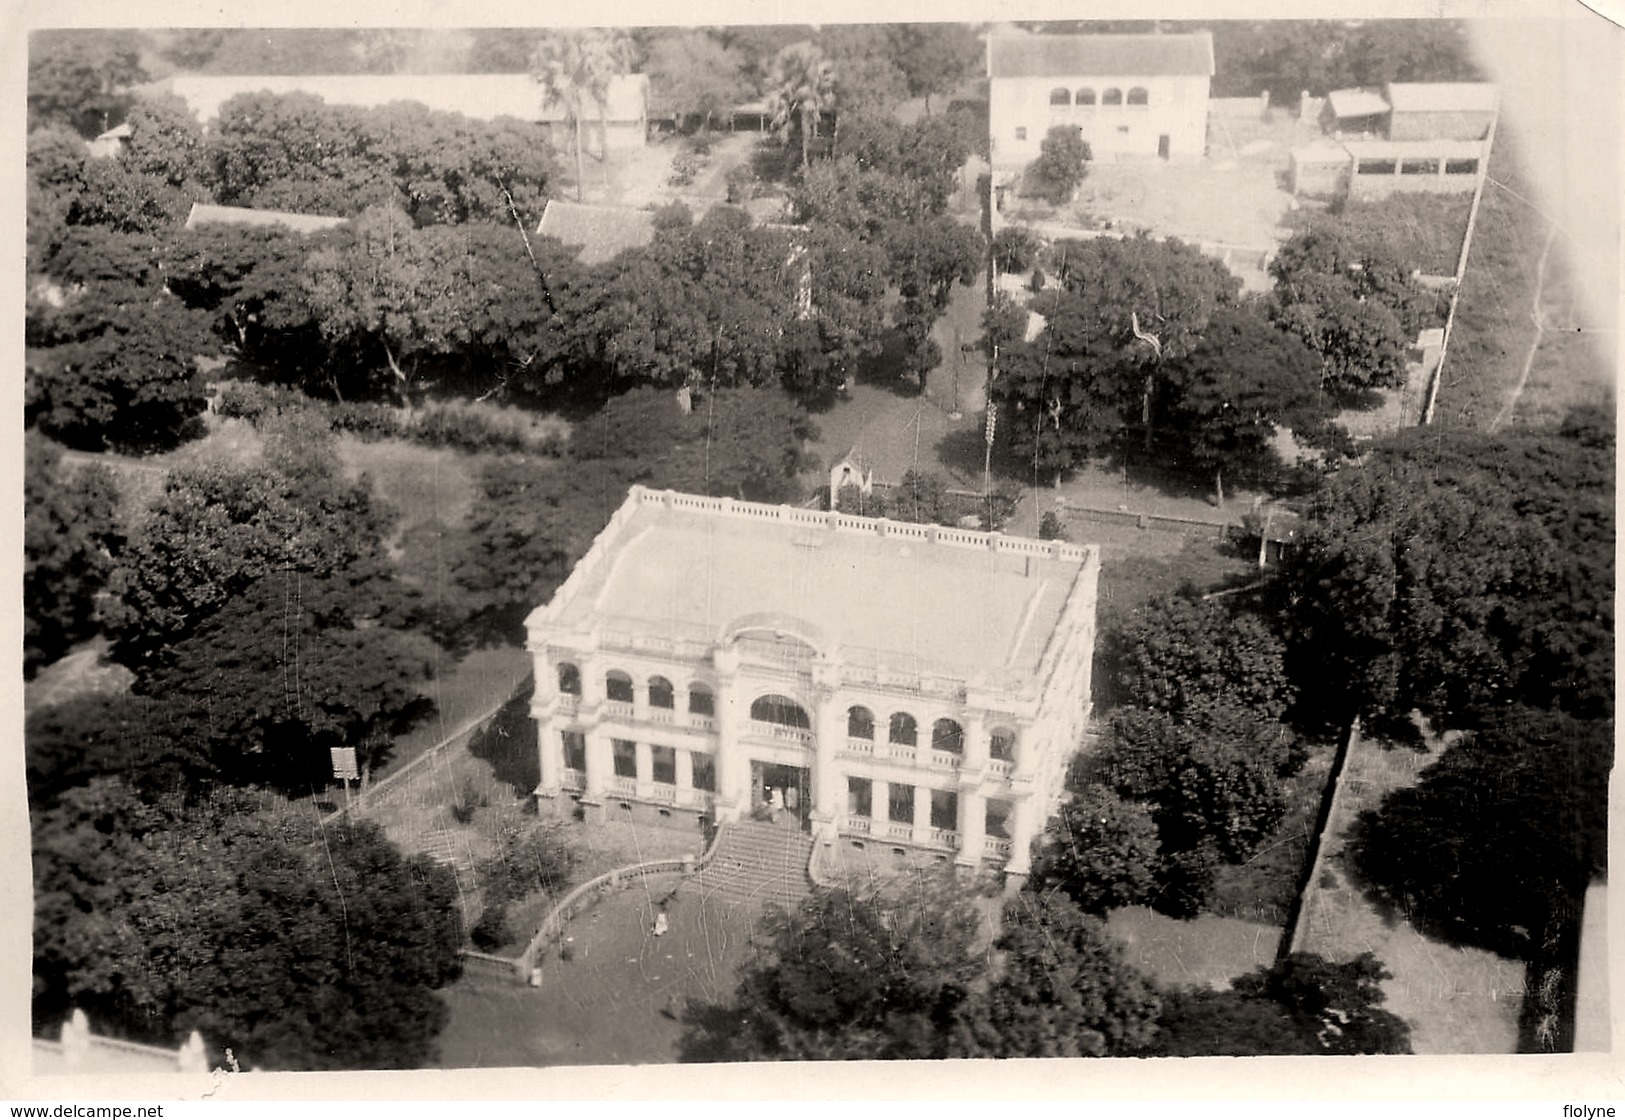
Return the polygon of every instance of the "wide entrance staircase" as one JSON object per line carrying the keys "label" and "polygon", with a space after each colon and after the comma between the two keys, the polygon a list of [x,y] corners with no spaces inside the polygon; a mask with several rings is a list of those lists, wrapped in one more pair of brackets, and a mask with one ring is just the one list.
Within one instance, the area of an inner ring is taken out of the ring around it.
{"label": "wide entrance staircase", "polygon": [[783,826],[752,821],[725,824],[716,850],[708,866],[692,878],[683,888],[726,903],[756,905],[770,902],[793,909],[812,889],[806,870],[814,842],[810,835]]}

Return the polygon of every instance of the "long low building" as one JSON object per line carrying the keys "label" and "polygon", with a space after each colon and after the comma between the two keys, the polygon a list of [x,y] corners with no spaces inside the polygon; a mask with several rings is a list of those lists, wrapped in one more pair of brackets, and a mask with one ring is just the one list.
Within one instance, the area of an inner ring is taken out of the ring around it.
{"label": "long low building", "polygon": [[1093,547],[635,488],[553,599],[528,617],[542,804],[592,817],[707,818],[724,823],[779,804],[821,843],[1026,874],[1032,841],[1057,806],[1068,764],[1089,720],[1099,555]]}

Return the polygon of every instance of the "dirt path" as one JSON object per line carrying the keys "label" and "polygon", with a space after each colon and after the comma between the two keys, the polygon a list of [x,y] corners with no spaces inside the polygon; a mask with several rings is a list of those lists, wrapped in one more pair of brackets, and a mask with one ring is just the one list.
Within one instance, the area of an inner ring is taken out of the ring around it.
{"label": "dirt path", "polygon": [[1537,279],[1530,313],[1535,331],[1518,380],[1509,397],[1489,425],[1488,430],[1492,433],[1500,429],[1513,415],[1527,385],[1536,356],[1545,336],[1545,321],[1542,311],[1542,302],[1547,276],[1547,268],[1551,250],[1558,233],[1558,228],[1554,223],[1549,230],[1537,267]]}

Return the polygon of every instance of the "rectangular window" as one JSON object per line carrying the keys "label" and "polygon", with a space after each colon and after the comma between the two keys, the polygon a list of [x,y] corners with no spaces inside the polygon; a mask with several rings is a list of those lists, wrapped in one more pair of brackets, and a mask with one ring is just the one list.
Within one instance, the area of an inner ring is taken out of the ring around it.
{"label": "rectangular window", "polygon": [[716,790],[714,763],[712,756],[691,751],[692,763],[693,787],[697,790],[712,792]]}
{"label": "rectangular window", "polygon": [[581,771],[586,770],[586,744],[584,732],[567,730],[562,732],[562,737],[564,752],[564,764],[566,768]]}
{"label": "rectangular window", "polygon": [[869,818],[872,814],[872,782],[868,779],[848,777],[848,815]]}
{"label": "rectangular window", "polygon": [[676,785],[676,752],[673,747],[655,745],[651,747],[652,761],[652,778],[654,782],[670,785]]}
{"label": "rectangular window", "polygon": [[1027,138],[1027,129],[1024,127],[1017,127],[1015,130],[1015,139],[1018,141],[1025,141]]}
{"label": "rectangular window", "polygon": [[888,789],[888,820],[898,823],[912,824],[914,817],[914,809],[915,787],[892,783]]}
{"label": "rectangular window", "polygon": [[1356,173],[1360,175],[1393,175],[1396,170],[1396,161],[1392,159],[1368,159],[1358,161]]}
{"label": "rectangular window", "polygon": [[708,690],[698,685],[690,689],[688,710],[692,714],[704,716],[714,716],[714,695]]}
{"label": "rectangular window", "polygon": [[1400,175],[1437,175],[1439,171],[1439,160],[1435,158],[1410,158],[1402,161],[1400,167]]}
{"label": "rectangular window", "polygon": [[612,741],[613,755],[613,772],[616,776],[632,778],[636,778],[636,744],[632,741],[617,739]]}
{"label": "rectangular window", "polygon": [[933,828],[951,830],[958,829],[958,816],[957,795],[955,791],[931,790],[931,824]]}
{"label": "rectangular window", "polygon": [[1474,158],[1465,158],[1463,159],[1451,159],[1445,161],[1445,175],[1478,174],[1478,160]]}
{"label": "rectangular window", "polygon": [[1010,839],[1010,819],[1012,807],[1009,802],[991,798],[986,802],[985,833],[989,838]]}

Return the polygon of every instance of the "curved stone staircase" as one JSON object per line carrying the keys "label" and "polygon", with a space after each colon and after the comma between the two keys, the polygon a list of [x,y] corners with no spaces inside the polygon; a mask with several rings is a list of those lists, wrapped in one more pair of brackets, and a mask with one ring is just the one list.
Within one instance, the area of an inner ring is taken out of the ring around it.
{"label": "curved stone staircase", "polygon": [[722,825],[722,834],[709,864],[685,883],[683,889],[734,904],[758,905],[770,902],[792,909],[811,892],[807,869],[813,843],[811,836],[782,827],[754,821],[741,821]]}

